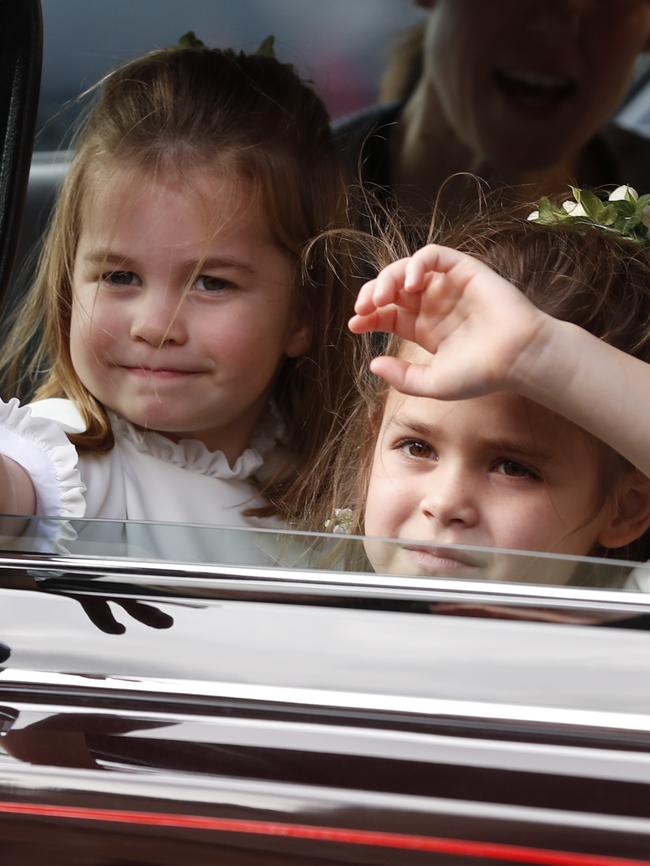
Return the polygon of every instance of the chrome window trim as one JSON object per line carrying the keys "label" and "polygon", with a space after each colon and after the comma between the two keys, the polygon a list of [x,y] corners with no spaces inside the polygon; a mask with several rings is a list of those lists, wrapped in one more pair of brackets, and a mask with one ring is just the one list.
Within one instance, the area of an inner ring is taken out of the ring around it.
{"label": "chrome window trim", "polygon": [[[206,726],[215,731],[219,743],[234,746],[274,748],[375,758],[381,755],[397,760],[447,764],[451,763],[460,766],[562,775],[571,762],[571,776],[604,780],[647,783],[650,778],[650,753],[550,743],[532,743],[513,740],[487,740],[421,731],[397,730],[386,727],[363,728],[313,722],[244,717],[234,714],[228,717],[193,713],[189,715],[172,710],[151,710],[115,709],[98,706],[56,706],[29,701],[10,704],[20,712],[11,730],[21,730],[30,723],[28,714],[74,716],[76,724],[83,729],[83,718],[146,719],[171,725]],[[170,731],[163,727],[115,734],[118,738],[167,739]],[[184,742],[212,743],[217,740],[186,736],[179,738]]]}
{"label": "chrome window trim", "polygon": [[161,588],[181,586],[184,590],[213,588],[219,591],[242,591],[254,593],[292,593],[297,591],[313,595],[333,594],[432,601],[441,599],[490,603],[495,601],[524,606],[551,605],[558,608],[587,607],[591,610],[642,613],[650,612],[650,594],[634,591],[517,583],[501,583],[454,578],[419,578],[381,575],[373,573],[303,570],[299,568],[219,565],[206,563],[188,563],[133,559],[22,553],[0,554],[0,582],[3,569],[24,569],[37,581],[76,575],[91,577],[99,590],[107,584],[127,580],[131,584],[145,589],[153,584]]}
{"label": "chrome window trim", "polygon": [[91,693],[118,692],[143,696],[159,695],[272,704],[276,706],[359,712],[376,712],[402,716],[418,716],[432,718],[439,722],[445,719],[492,722],[517,722],[562,727],[566,732],[572,728],[650,734],[650,714],[571,709],[565,708],[414,697],[409,695],[351,692],[258,684],[157,678],[151,677],[88,676],[42,671],[5,668],[0,670],[0,687],[39,687],[80,690]]}

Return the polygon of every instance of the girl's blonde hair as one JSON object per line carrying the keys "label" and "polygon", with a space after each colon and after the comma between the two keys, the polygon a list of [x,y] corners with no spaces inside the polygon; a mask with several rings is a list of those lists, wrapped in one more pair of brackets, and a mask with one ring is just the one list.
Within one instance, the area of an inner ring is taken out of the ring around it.
{"label": "girl's blonde hair", "polygon": [[301,479],[325,439],[338,434],[339,419],[344,416],[351,397],[354,343],[345,335],[353,294],[340,265],[337,276],[327,264],[325,249],[312,255],[307,275],[300,268],[302,249],[318,232],[346,225],[346,193],[338,158],[330,133],[328,112],[311,87],[300,80],[293,67],[269,57],[208,48],[173,48],[152,52],[113,71],[99,85],[99,97],[77,137],[74,157],[54,211],[32,291],[23,306],[4,352],[9,360],[5,380],[13,392],[40,398],[63,396],[75,400],[88,426],[85,433],[71,438],[80,449],[105,452],[114,446],[106,410],[84,387],[73,368],[69,346],[73,267],[82,224],[82,214],[97,174],[105,167],[132,167],[156,178],[170,172],[225,170],[252,188],[278,245],[295,263],[295,300],[298,316],[314,329],[311,345],[304,357],[285,359],[274,383],[273,398],[286,428],[287,443],[295,457],[295,471],[259,485],[270,506],[259,514],[278,512],[291,521],[304,511],[306,501],[317,499],[321,491],[305,487]]}
{"label": "girl's blonde hair", "polygon": [[[650,241],[640,244],[606,229],[585,225],[579,229],[538,225],[513,215],[497,212],[467,216],[452,227],[438,232],[435,241],[476,257],[519,288],[535,305],[553,317],[572,322],[612,345],[650,363]],[[375,352],[372,337],[364,340],[365,367],[359,373],[357,382],[358,400],[333,459],[335,466],[330,498],[325,511],[315,516],[315,523],[330,519],[336,508],[349,507],[355,515],[351,532],[362,535],[365,500],[375,444],[381,426],[388,385],[368,372],[367,364]],[[409,253],[393,236],[391,240],[381,245],[371,241],[378,269]],[[646,536],[615,555],[641,561],[650,557],[650,540]],[[398,354],[400,339],[392,337],[381,349],[382,354]]]}

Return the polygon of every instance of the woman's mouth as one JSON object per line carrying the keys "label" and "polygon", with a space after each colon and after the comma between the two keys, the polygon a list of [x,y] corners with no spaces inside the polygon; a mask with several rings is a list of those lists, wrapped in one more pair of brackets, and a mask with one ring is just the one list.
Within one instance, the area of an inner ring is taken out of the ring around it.
{"label": "woman's mouth", "polygon": [[521,68],[509,67],[494,70],[494,78],[501,92],[510,104],[523,111],[530,113],[550,113],[565,103],[574,93],[578,86],[576,81],[568,77],[537,72]]}

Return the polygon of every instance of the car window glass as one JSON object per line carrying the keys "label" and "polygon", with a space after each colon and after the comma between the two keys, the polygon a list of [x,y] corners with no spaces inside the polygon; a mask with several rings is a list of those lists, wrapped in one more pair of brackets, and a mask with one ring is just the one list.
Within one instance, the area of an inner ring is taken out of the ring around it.
{"label": "car window glass", "polygon": [[[67,563],[78,559],[126,560],[130,563],[161,563],[187,565],[186,576],[214,576],[220,567],[259,568],[261,578],[279,569],[294,569],[297,573],[326,572],[361,580],[366,575],[381,575],[425,585],[431,579],[482,581],[494,585],[506,583],[634,591],[650,591],[650,569],[647,564],[613,559],[556,556],[552,554],[454,545],[436,549],[417,539],[410,543],[333,533],[313,533],[129,521],[33,519],[17,538],[6,523],[12,518],[4,518],[5,536],[0,537],[0,548],[9,553],[54,554],[53,567],[57,566],[57,555]],[[405,554],[406,558],[396,559],[396,553]],[[189,565],[201,565],[200,569],[189,569]],[[370,563],[380,563],[376,571]]]}

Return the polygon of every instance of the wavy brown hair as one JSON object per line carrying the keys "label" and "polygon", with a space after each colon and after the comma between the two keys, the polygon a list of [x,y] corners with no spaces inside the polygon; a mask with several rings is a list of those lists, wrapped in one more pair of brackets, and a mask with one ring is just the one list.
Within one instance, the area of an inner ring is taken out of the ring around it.
{"label": "wavy brown hair", "polygon": [[74,156],[55,208],[32,289],[5,344],[5,379],[12,394],[70,398],[77,404],[88,426],[84,433],[71,438],[80,450],[100,452],[113,448],[113,438],[106,410],[85,388],[73,368],[69,346],[73,269],[84,213],[97,175],[108,167],[134,167],[145,179],[189,170],[226,171],[248,184],[260,201],[277,245],[295,264],[295,302],[299,316],[314,329],[311,345],[305,356],[285,360],[274,381],[273,398],[284,423],[294,469],[258,485],[270,506],[257,514],[277,513],[292,522],[320,495],[321,488],[306,487],[301,479],[326,439],[336,436],[351,400],[354,345],[345,326],[351,311],[353,289],[345,272],[344,255],[336,273],[329,266],[325,252],[312,254],[307,274],[301,267],[301,255],[308,241],[321,232],[346,225],[346,190],[325,107],[312,88],[300,79],[293,68],[270,57],[209,48],[175,48],[156,51],[119,67],[98,84],[97,99],[76,139]]}
{"label": "wavy brown hair", "polygon": [[[430,239],[476,257],[519,288],[535,305],[553,317],[572,322],[615,347],[650,363],[650,242],[641,244],[606,229],[585,225],[578,228],[538,225],[503,211],[467,215],[453,226],[430,232]],[[336,454],[323,457],[326,464],[333,460],[335,467],[329,502],[325,511],[314,515],[314,529],[323,527],[324,521],[331,519],[335,508],[350,507],[355,516],[352,532],[362,534],[365,499],[375,443],[381,425],[388,384],[368,372],[367,365],[377,346],[373,338],[361,337],[365,364],[357,376],[358,399],[347,425],[346,434],[336,445]],[[369,251],[375,256],[377,269],[409,253],[394,231],[392,237],[381,243],[375,238],[369,240]],[[635,560],[647,560],[650,555],[650,540],[647,534],[616,555]],[[398,354],[400,339],[393,337],[380,350],[386,354]]]}

